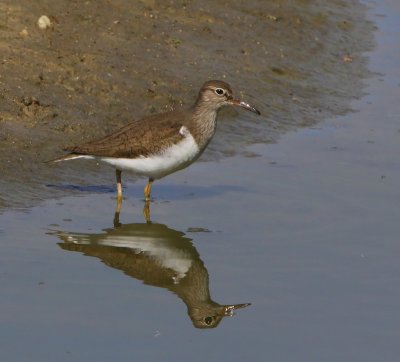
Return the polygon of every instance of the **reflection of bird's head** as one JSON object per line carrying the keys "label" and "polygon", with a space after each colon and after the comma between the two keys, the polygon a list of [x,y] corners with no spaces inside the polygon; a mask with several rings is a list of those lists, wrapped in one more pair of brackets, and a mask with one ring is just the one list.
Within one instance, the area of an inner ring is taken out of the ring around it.
{"label": "reflection of bird's head", "polygon": [[131,224],[121,225],[117,228],[105,229],[99,233],[86,234],[54,232],[63,242],[58,245],[65,250],[81,252],[88,256],[97,257],[108,266],[122,271],[127,275],[142,281],[146,284],[168,289],[175,294],[186,304],[188,312],[193,324],[197,328],[215,328],[224,317],[233,315],[234,310],[248,306],[250,304],[221,305],[212,301],[209,291],[209,275],[196,249],[189,238],[183,233],[161,224],[147,223],[145,224]]}
{"label": "reflection of bird's head", "polygon": [[247,307],[252,304],[248,303],[233,305],[220,305],[214,302],[210,302],[206,305],[201,307],[193,307],[188,310],[189,315],[193,323],[194,327],[202,329],[214,328],[218,326],[222,319],[227,316],[233,316],[234,310]]}

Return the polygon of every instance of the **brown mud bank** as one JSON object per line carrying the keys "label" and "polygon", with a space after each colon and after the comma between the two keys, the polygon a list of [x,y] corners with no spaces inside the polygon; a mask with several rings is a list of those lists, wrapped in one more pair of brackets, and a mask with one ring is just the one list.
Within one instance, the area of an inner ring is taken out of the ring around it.
{"label": "brown mud bank", "polygon": [[[42,162],[60,155],[63,146],[87,141],[111,131],[138,117],[193,103],[200,85],[207,79],[217,78],[229,81],[236,93],[259,108],[264,116],[256,120],[241,112],[239,119],[232,109],[222,110],[217,134],[202,160],[219,158],[243,151],[245,145],[261,142],[275,142],[282,133],[299,127],[310,126],[323,119],[349,111],[351,100],[362,95],[363,80],[368,74],[364,52],[372,48],[373,25],[366,20],[366,7],[357,1],[338,0],[322,1],[254,1],[250,2],[180,1],[62,1],[58,0],[20,1],[5,0],[0,6],[0,207],[23,207],[48,197],[58,197],[74,189],[48,188],[47,184],[112,185],[114,172],[100,172],[101,166],[87,162],[73,162],[51,167]],[[40,29],[36,21],[44,14],[52,21],[48,29]]]}

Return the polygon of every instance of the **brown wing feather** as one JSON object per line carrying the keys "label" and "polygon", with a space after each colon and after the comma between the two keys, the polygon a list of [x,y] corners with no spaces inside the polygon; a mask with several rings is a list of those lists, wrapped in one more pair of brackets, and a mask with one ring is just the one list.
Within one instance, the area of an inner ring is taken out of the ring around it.
{"label": "brown wing feather", "polygon": [[113,133],[98,140],[87,143],[81,146],[69,147],[64,150],[77,154],[90,155],[104,157],[112,157],[135,158],[141,156],[145,156],[157,153],[163,148],[180,141],[183,136],[178,132],[184,123],[185,115],[185,111],[174,111],[166,113],[148,117],[133,122]]}

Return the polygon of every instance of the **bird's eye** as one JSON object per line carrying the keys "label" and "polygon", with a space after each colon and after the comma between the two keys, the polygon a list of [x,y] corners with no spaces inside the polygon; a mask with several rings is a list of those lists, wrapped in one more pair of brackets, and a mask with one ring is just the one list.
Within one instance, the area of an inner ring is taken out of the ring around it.
{"label": "bird's eye", "polygon": [[216,88],[215,91],[216,94],[220,96],[221,96],[225,94],[225,90],[221,88]]}
{"label": "bird's eye", "polygon": [[207,325],[210,325],[212,322],[212,317],[206,317],[204,320]]}

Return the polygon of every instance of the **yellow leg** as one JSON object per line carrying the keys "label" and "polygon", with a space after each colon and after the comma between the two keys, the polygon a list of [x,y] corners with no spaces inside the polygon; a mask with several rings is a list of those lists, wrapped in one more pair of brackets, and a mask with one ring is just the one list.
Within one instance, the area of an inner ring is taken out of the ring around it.
{"label": "yellow leg", "polygon": [[114,217],[113,224],[114,222],[114,228],[117,228],[121,226],[121,224],[119,220],[122,204],[122,197],[117,197],[116,204],[115,212]]}
{"label": "yellow leg", "polygon": [[152,184],[154,180],[151,178],[149,178],[148,183],[147,183],[145,188],[144,191],[145,200],[148,201],[150,200],[150,196],[151,192]]}
{"label": "yellow leg", "polygon": [[143,214],[144,218],[147,223],[151,223],[150,208],[150,201],[148,200],[146,200],[145,203],[143,210]]}
{"label": "yellow leg", "polygon": [[121,174],[122,172],[120,170],[116,169],[116,173],[117,189],[117,199],[121,200],[122,198],[122,187]]}

